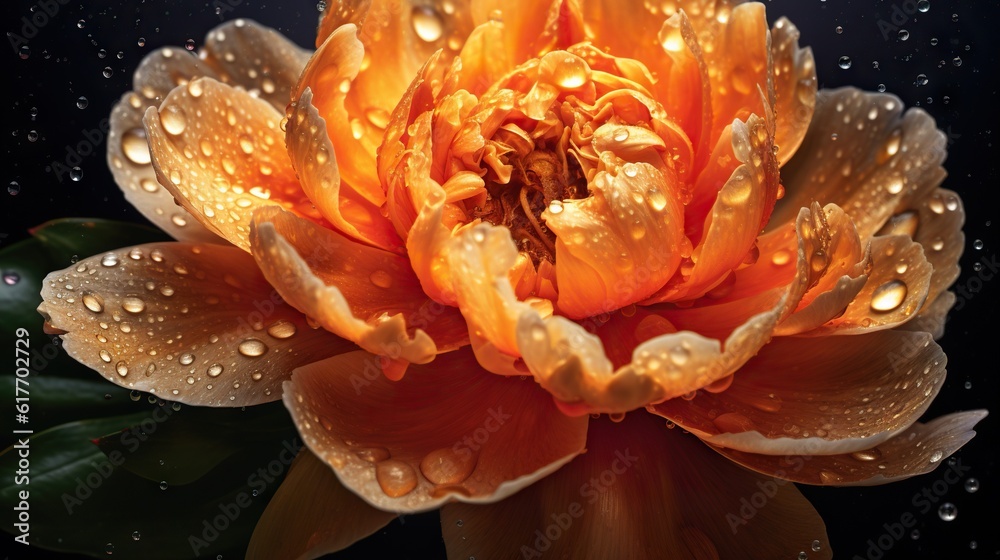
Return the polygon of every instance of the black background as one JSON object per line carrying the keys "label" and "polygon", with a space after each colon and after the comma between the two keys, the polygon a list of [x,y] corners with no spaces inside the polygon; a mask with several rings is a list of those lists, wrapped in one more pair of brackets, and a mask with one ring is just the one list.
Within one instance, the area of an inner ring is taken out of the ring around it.
{"label": "black background", "polygon": [[[207,31],[224,20],[243,16],[276,28],[302,46],[312,46],[318,8],[311,0],[288,2],[248,0],[197,2],[135,0],[118,2],[68,2],[28,43],[31,52],[25,59],[9,44],[0,52],[7,98],[3,103],[3,175],[0,193],[3,245],[27,236],[26,229],[53,217],[86,216],[141,222],[145,220],[125,203],[106,166],[103,144],[80,164],[83,179],[75,181],[50,171],[53,162],[64,162],[67,147],[76,145],[108,116],[112,105],[130,86],[132,72],[144,55],[163,45],[183,45],[191,39],[199,48]],[[992,0],[964,1],[930,0],[927,13],[917,11],[915,0],[773,0],[767,3],[769,20],[785,14],[802,30],[802,44],[814,48],[821,87],[852,85],[875,91],[880,83],[910,106],[919,105],[935,117],[949,138],[948,177],[943,186],[958,192],[966,203],[966,243],[959,286],[976,276],[974,262],[997,258],[999,219],[995,194],[998,184],[998,153],[992,133],[1000,134],[997,105],[1000,4]],[[984,558],[1000,556],[996,527],[997,480],[993,446],[999,432],[997,411],[978,426],[979,435],[957,454],[981,483],[981,489],[972,495],[956,484],[944,498],[958,506],[958,518],[948,523],[938,518],[936,509],[922,515],[910,500],[943,475],[941,471],[886,486],[861,489],[802,488],[825,519],[836,558],[868,557],[869,539],[876,539],[906,511],[917,515],[920,539],[902,538],[882,558]],[[996,357],[998,282],[987,280],[962,309],[951,313],[942,345],[949,356],[949,377],[926,417],[972,408],[996,408],[998,390]],[[335,558],[444,558],[435,513],[396,520],[386,529]],[[4,2],[3,30],[20,34],[23,18],[39,8],[33,1]],[[42,551],[27,552],[4,534],[2,546],[15,558],[70,558]],[[3,192],[15,180],[20,188],[16,196]],[[853,60],[848,70],[837,64],[842,55]],[[86,109],[76,107],[79,96],[89,99]],[[918,85],[920,73],[928,76],[926,85]],[[983,240],[983,249],[974,249],[974,240]],[[909,37],[903,41],[898,30],[905,29]]]}

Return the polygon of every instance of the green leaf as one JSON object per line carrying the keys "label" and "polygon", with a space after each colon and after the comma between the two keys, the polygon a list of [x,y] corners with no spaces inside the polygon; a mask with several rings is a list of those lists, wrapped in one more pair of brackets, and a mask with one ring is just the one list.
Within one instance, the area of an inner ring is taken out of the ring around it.
{"label": "green leaf", "polygon": [[160,230],[136,224],[114,221],[89,218],[66,218],[47,222],[33,229],[31,234],[43,244],[52,260],[58,263],[64,263],[59,268],[68,266],[78,258],[84,258],[102,252],[128,246],[160,241],[171,241],[172,239]]}
{"label": "green leaf", "polygon": [[155,481],[166,481],[170,486],[188,484],[200,479],[226,459],[252,446],[264,444],[294,437],[295,429],[286,410],[277,402],[245,410],[227,409],[182,408],[178,411],[166,406],[154,411],[154,416],[141,424],[100,438],[95,443],[110,458],[116,451],[126,458],[121,467],[141,477]]}
{"label": "green leaf", "polygon": [[[160,489],[159,483],[138,476],[118,466],[126,459],[117,453],[106,457],[91,440],[131,425],[142,424],[151,417],[148,413],[69,423],[32,436],[26,450],[30,464],[27,481],[8,476],[0,479],[0,503],[9,513],[23,500],[18,492],[28,492],[31,545],[51,550],[81,553],[96,557],[106,557],[109,542],[116,558],[168,559],[242,556],[257,521],[287,470],[299,443],[294,439],[247,446],[221,463],[194,483]],[[23,448],[11,448],[0,454],[0,470],[15,474]],[[8,522],[3,529],[12,533],[17,529]]]}

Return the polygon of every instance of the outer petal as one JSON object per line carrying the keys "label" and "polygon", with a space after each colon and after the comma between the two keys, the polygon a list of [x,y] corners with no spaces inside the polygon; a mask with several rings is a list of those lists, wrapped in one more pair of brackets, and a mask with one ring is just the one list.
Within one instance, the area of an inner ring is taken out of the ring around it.
{"label": "outer petal", "polygon": [[777,154],[779,165],[784,165],[796,151],[804,138],[815,109],[817,86],[815,63],[811,49],[807,48],[801,49],[798,44],[799,30],[787,19],[783,17],[776,21],[771,31],[772,39],[773,71],[774,75],[776,127],[775,142],[779,149]]}
{"label": "outer petal", "polygon": [[255,529],[246,554],[246,559],[261,560],[281,558],[313,559],[346,548],[355,542],[374,533],[391,521],[396,515],[372,507],[342,485],[327,465],[307,449],[300,452],[293,463],[288,474],[269,503]]}
{"label": "outer petal", "polygon": [[654,406],[653,410],[712,444],[748,452],[772,455],[795,454],[829,455],[854,452],[878,445],[909,427],[929,406],[945,377],[946,357],[929,334],[885,331],[859,337],[846,344],[838,339],[782,338],[773,340],[735,374],[731,385],[721,393],[700,392],[691,400],[673,399]]}
{"label": "outer petal", "polygon": [[887,483],[930,472],[943,463],[942,459],[951,455],[975,436],[974,426],[987,415],[985,409],[944,415],[927,423],[915,423],[907,430],[875,447],[848,454],[816,456],[804,455],[777,456],[756,454],[721,448],[715,448],[719,453],[736,462],[759,472],[806,484],[849,486],[867,486]]}
{"label": "outer petal", "polygon": [[46,315],[51,326],[63,331],[64,347],[71,356],[96,370],[116,384],[187,404],[215,406],[247,406],[279,399],[282,383],[295,367],[356,348],[351,344],[325,331],[310,329],[304,316],[283,301],[261,274],[250,256],[236,248],[209,244],[156,243],[121,249],[85,259],[65,270],[51,273],[43,282],[41,312]]}
{"label": "outer petal", "polygon": [[578,2],[558,0],[472,0],[471,5],[473,20],[477,26],[491,20],[503,22],[504,28],[504,41],[501,46],[506,52],[506,57],[516,65],[553,50],[564,48],[585,40],[583,20]]}
{"label": "outer petal", "polygon": [[157,107],[172,89],[200,77],[214,78],[260,95],[279,110],[283,110],[289,99],[289,92],[309,56],[308,52],[300,49],[277,32],[251,21],[239,19],[221,25],[209,32],[205,48],[197,57],[181,48],[165,48],[154,51],[145,57],[134,74],[133,91],[123,96],[112,111],[108,141],[108,162],[116,181],[124,192],[127,200],[156,225],[179,240],[201,242],[219,242],[218,238],[204,228],[182,208],[176,206],[170,193],[158,185],[149,154],[142,118],[149,106]]}
{"label": "outer petal", "polygon": [[355,342],[365,349],[390,358],[413,363],[426,363],[437,354],[466,344],[466,325],[457,310],[432,301],[424,294],[405,257],[351,241],[337,233],[278,210],[264,209],[256,214],[251,238],[253,253],[263,273],[290,304],[312,317],[328,330]]}
{"label": "outer petal", "polygon": [[378,375],[378,357],[359,351],[297,369],[287,387],[286,403],[307,445],[334,470],[343,484],[374,506],[388,511],[411,512],[430,510],[450,501],[489,503],[503,499],[560,468],[583,450],[588,419],[563,416],[547,396],[530,381],[492,375],[478,368],[470,351],[463,350],[441,355],[432,366],[412,366],[409,374],[397,383]]}
{"label": "outer petal", "polygon": [[133,81],[134,91],[125,94],[112,109],[108,136],[107,159],[116,183],[121,187],[127,201],[159,228],[178,240],[197,242],[223,242],[215,234],[203,226],[184,209],[175,204],[173,195],[159,184],[152,164],[145,130],[141,121],[148,107],[157,107],[171,90],[198,76],[218,77],[203,61],[180,48],[162,48],[147,55],[136,70]]}
{"label": "outer petal", "polygon": [[785,223],[794,217],[798,209],[814,200],[837,204],[851,215],[863,243],[867,242],[895,213],[919,207],[946,176],[941,164],[945,156],[945,139],[930,116],[920,108],[911,109],[904,114],[902,102],[896,96],[864,92],[851,88],[823,91],[818,95],[815,114],[806,137],[794,158],[781,171],[786,194],[775,209],[771,223],[777,225]]}
{"label": "outer petal", "polygon": [[[832,557],[822,519],[793,485],[761,477],[716,456],[693,437],[666,428],[649,415],[635,412],[618,425],[605,421],[592,422],[587,451],[563,469],[502,502],[484,507],[451,503],[442,509],[442,529],[450,558],[481,557],[503,559],[546,557],[599,559],[610,558],[745,558],[752,552],[754,558],[793,558],[806,550],[810,559]],[[740,518],[740,504],[766,487],[774,492],[751,520]]]}
{"label": "outer petal", "polygon": [[279,206],[310,214],[321,220],[300,188],[291,164],[283,147],[283,134],[279,127],[280,115],[268,103],[209,78],[201,78],[173,90],[158,110],[149,108],[144,119],[154,166],[161,184],[206,227],[244,250],[249,250],[249,224],[253,209],[265,206]]}

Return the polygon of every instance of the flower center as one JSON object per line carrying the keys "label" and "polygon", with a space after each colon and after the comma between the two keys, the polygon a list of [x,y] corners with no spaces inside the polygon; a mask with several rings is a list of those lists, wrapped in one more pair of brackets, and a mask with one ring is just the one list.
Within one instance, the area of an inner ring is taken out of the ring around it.
{"label": "flower center", "polygon": [[535,149],[522,156],[515,153],[501,160],[514,168],[508,182],[502,183],[495,177],[486,181],[487,196],[485,203],[472,209],[471,213],[473,217],[508,228],[520,250],[530,257],[536,266],[543,260],[555,263],[555,235],[545,224],[541,213],[547,209],[557,214],[563,200],[580,199],[588,196],[587,182],[582,170],[574,157],[567,158],[565,152],[558,151],[551,146],[538,145]]}

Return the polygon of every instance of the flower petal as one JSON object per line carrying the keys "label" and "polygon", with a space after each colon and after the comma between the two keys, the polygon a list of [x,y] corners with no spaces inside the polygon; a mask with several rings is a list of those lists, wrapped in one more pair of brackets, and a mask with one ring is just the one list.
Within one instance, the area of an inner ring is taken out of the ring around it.
{"label": "flower petal", "polygon": [[[586,452],[560,471],[501,502],[485,506],[452,503],[442,508],[442,530],[450,558],[530,558],[544,556],[555,558],[746,558],[749,550],[758,558],[793,558],[807,549],[810,560],[832,556],[823,522],[817,512],[791,484],[757,475],[715,455],[695,438],[666,428],[649,414],[630,413],[620,425],[605,421],[592,422]],[[765,488],[768,493],[767,506],[757,510],[752,521],[740,517],[741,503]]]}
{"label": "flower petal", "polygon": [[850,345],[828,338],[775,338],[734,375],[732,384],[720,393],[701,391],[691,400],[675,399],[655,405],[653,410],[713,445],[768,455],[796,454],[827,455],[855,452],[878,445],[909,427],[929,406],[945,378],[946,357],[929,334],[883,331],[855,338]]}
{"label": "flower petal", "polygon": [[312,91],[307,88],[301,95],[288,117],[286,141],[289,155],[299,177],[302,190],[316,206],[320,213],[341,232],[358,240],[386,250],[401,249],[402,243],[388,219],[381,215],[379,204],[374,203],[341,179],[334,146],[330,140],[325,122],[312,103],[313,97]]}
{"label": "flower petal", "polygon": [[[900,480],[932,471],[943,463],[942,459],[951,455],[975,436],[974,426],[988,414],[986,410],[975,410],[938,417],[927,423],[915,423],[903,432],[875,447],[848,454],[815,456],[805,455],[762,455],[722,448],[715,448],[719,453],[744,466],[767,475],[806,484],[846,486],[871,486]],[[964,471],[956,471],[960,478]]]}
{"label": "flower petal", "polygon": [[342,485],[327,464],[306,449],[299,453],[274,496],[268,504],[253,533],[246,555],[246,559],[265,560],[283,558],[312,559],[341,550],[381,529],[393,519],[396,515],[372,507]]}
{"label": "flower petal", "polygon": [[172,401],[205,406],[247,406],[279,399],[282,383],[295,367],[353,349],[353,345],[325,331],[310,329],[304,316],[283,301],[263,277],[250,256],[236,248],[211,244],[155,243],[110,252],[85,259],[64,270],[51,273],[43,282],[41,311],[52,326],[62,331],[66,352],[118,385],[151,393]]}
{"label": "flower petal", "polygon": [[795,216],[797,209],[815,200],[838,205],[850,214],[864,244],[898,212],[919,207],[921,202],[932,194],[946,174],[941,166],[945,156],[945,137],[936,127],[933,119],[920,108],[909,109],[904,115],[902,102],[896,96],[865,92],[851,88],[821,91],[817,97],[815,116],[797,154],[781,171],[786,195],[775,208],[771,224],[783,224]]}
{"label": "flower petal", "polygon": [[778,164],[784,166],[796,151],[804,138],[815,109],[817,89],[815,62],[810,48],[800,48],[798,42],[800,34],[797,28],[786,18],[782,17],[777,20],[771,29],[774,83],[776,98],[775,110],[776,118],[775,142],[778,147]]}
{"label": "flower petal", "polygon": [[134,91],[124,94],[112,109],[108,136],[107,161],[116,182],[122,190],[127,201],[155,225],[176,239],[183,241],[216,243],[223,242],[215,234],[203,226],[184,209],[175,205],[173,195],[157,182],[142,121],[147,108],[158,106],[170,91],[196,77],[217,77],[214,71],[203,61],[180,48],[161,48],[145,56],[134,74],[133,85]]}
{"label": "flower petal", "polygon": [[312,317],[326,329],[352,341],[370,352],[413,363],[424,363],[432,360],[437,353],[451,350],[467,343],[467,328],[460,314],[453,308],[436,303],[424,294],[405,257],[351,241],[337,233],[276,209],[263,209],[255,214],[251,235],[252,251],[263,273],[290,304]]}
{"label": "flower petal", "polygon": [[501,46],[506,52],[506,58],[516,64],[520,64],[530,59],[539,57],[548,52],[565,48],[585,40],[583,19],[577,2],[568,2],[560,0],[473,0],[470,5],[474,24],[479,25],[491,20],[502,22],[504,29],[504,40]]}
{"label": "flower petal", "polygon": [[293,168],[283,147],[283,132],[279,129],[280,114],[264,101],[209,78],[200,78],[172,90],[159,109],[149,108],[143,120],[149,140],[153,164],[160,182],[190,212],[205,226],[242,249],[249,250],[249,223],[254,209],[265,206],[281,206],[305,213],[315,213],[311,203],[301,191]]}
{"label": "flower petal", "polygon": [[[683,209],[675,193],[680,188],[675,176],[669,170],[641,162],[608,167],[599,164],[599,170],[589,184],[590,196],[583,200],[564,200],[557,213],[551,207],[541,214],[549,228],[556,233],[556,270],[559,295],[557,305],[560,313],[573,318],[581,318],[621,308],[652,295],[674,274],[681,260],[680,249],[685,240],[682,221]],[[612,124],[595,130],[595,143],[604,134],[611,134]]]}
{"label": "flower petal", "polygon": [[286,386],[286,403],[308,447],[335,470],[342,483],[374,506],[387,511],[410,512],[430,510],[448,502],[491,503],[511,495],[564,465],[584,449],[588,419],[564,417],[548,396],[531,382],[489,374],[478,367],[470,350],[460,350],[439,356],[432,366],[411,366],[409,374],[393,383],[379,374],[379,358],[365,352],[354,352],[297,369]]}
{"label": "flower petal", "polygon": [[237,19],[214,28],[207,36],[204,48],[200,55],[218,74],[224,83],[241,87],[271,104],[277,111],[283,111],[291,98],[291,90],[313,52],[299,47],[275,30],[245,19]]}
{"label": "flower petal", "polygon": [[770,299],[767,306],[757,306],[753,315],[732,330],[724,342],[691,331],[675,332],[670,327],[633,348],[631,362],[614,370],[600,339],[588,332],[584,326],[559,316],[546,318],[534,311],[519,312],[517,333],[518,350],[538,382],[555,396],[563,410],[569,414],[583,414],[589,412],[624,412],[688,393],[730,375],[755,354],[770,338],[776,325],[794,309],[809,285],[815,283],[825,270],[810,268],[808,256],[819,250],[827,233],[817,205],[813,210],[803,209],[797,227],[799,242],[796,278],[778,293],[764,294]]}

